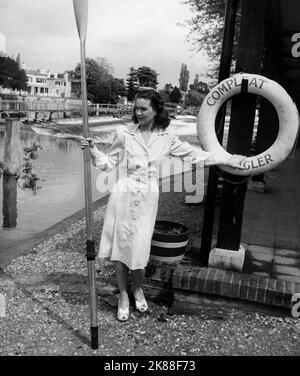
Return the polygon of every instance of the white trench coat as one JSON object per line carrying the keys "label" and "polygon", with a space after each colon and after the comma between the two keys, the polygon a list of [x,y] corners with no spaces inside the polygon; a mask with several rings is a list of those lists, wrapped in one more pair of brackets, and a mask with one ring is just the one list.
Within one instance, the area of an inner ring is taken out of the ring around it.
{"label": "white trench coat", "polygon": [[99,249],[98,257],[123,262],[130,270],[143,269],[147,265],[149,258],[152,238],[158,207],[159,193],[158,176],[160,164],[165,157],[172,156],[179,157],[191,163],[197,163],[201,162],[207,165],[216,164],[216,157],[209,152],[194,148],[189,143],[180,141],[175,132],[170,126],[164,131],[155,130],[152,134],[147,146],[139,129],[139,124],[132,124],[117,130],[111,147],[107,155],[95,148],[91,148],[92,161],[95,167],[101,170],[110,170],[118,166],[120,176],[111,191],[106,211]]}

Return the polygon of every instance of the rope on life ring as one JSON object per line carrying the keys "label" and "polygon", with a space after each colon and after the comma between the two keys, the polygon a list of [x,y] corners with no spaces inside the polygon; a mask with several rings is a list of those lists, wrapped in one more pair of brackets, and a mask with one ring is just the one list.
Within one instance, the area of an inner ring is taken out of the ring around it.
{"label": "rope on life ring", "polygon": [[274,81],[259,75],[242,73],[224,80],[211,90],[202,103],[198,116],[197,123],[197,129],[198,135],[202,148],[206,151],[211,152],[224,160],[230,158],[231,154],[226,151],[220,144],[215,133],[215,121],[218,111],[223,103],[233,96],[241,92],[242,82],[244,79],[248,80],[248,92],[254,94],[263,96],[273,104],[277,112],[279,120],[279,131],[276,139],[269,149],[258,155],[246,158],[243,164],[246,170],[240,170],[225,166],[219,166],[225,171],[235,175],[250,175],[263,173],[274,168],[286,159],[292,150],[298,133],[299,125],[299,116],[296,106],[284,88]]}

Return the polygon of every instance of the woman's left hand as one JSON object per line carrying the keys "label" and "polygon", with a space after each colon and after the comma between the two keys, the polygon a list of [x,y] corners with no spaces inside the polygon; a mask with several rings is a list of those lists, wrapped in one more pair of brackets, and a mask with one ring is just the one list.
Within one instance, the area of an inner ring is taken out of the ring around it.
{"label": "woman's left hand", "polygon": [[245,156],[233,154],[226,162],[225,165],[232,168],[244,170],[245,168],[242,164],[247,157]]}

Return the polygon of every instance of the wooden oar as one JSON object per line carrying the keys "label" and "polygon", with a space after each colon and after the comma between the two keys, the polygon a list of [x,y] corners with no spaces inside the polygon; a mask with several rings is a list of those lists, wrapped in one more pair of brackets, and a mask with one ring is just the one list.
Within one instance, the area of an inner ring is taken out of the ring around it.
{"label": "wooden oar", "polygon": [[[87,236],[86,249],[90,297],[90,310],[91,332],[91,349],[98,349],[98,332],[97,313],[96,290],[95,265],[95,249],[93,231],[92,193],[91,173],[91,169],[89,148],[86,148],[83,153],[84,157],[84,171],[85,193],[86,223],[86,232]],[[81,85],[82,97],[83,119],[83,137],[89,138],[88,119],[87,95],[86,76],[86,67],[85,63],[86,59],[85,52],[85,48],[87,31],[88,9],[88,0],[73,0],[76,22],[80,41],[81,61]]]}

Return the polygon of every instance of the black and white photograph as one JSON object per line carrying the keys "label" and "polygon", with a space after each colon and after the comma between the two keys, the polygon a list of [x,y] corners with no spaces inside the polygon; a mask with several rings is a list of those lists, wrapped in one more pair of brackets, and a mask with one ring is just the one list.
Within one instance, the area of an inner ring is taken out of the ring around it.
{"label": "black and white photograph", "polygon": [[300,150],[299,130],[300,90],[300,1],[294,0],[0,0],[0,357],[98,357],[98,371],[140,374],[170,371],[197,374],[203,369],[202,359],[216,357],[294,357],[300,355]]}

